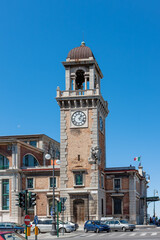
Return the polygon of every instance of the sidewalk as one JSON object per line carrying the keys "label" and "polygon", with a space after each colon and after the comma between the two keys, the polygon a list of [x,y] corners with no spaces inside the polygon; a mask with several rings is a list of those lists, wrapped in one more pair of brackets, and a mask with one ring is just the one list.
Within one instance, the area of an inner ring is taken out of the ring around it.
{"label": "sidewalk", "polygon": [[156,228],[158,226],[154,225],[136,225],[136,228]]}

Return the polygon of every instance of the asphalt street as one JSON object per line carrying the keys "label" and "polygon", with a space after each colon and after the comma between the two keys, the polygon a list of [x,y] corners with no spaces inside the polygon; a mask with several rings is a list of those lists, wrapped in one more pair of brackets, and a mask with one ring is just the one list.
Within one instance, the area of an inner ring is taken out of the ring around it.
{"label": "asphalt street", "polygon": [[[73,239],[77,240],[88,239],[94,240],[99,239],[101,240],[106,239],[104,240],[122,239],[129,240],[134,239],[139,240],[143,239],[148,240],[160,239],[160,228],[151,228],[147,227],[149,228],[138,228],[136,229],[132,232],[128,231],[124,232],[115,232],[105,233],[107,232],[96,233],[92,232],[84,233],[84,231],[80,230],[70,233],[65,233],[64,235],[60,234],[59,238],[62,239]],[[57,238],[56,236],[51,236],[50,233],[44,233],[38,235],[37,240],[49,240]],[[34,240],[35,238],[34,234],[32,232],[30,237],[28,237],[28,240]]]}

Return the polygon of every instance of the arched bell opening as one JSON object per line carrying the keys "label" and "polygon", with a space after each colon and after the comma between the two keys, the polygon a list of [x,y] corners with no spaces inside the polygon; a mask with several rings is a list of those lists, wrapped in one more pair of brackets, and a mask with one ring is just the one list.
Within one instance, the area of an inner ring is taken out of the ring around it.
{"label": "arched bell opening", "polygon": [[84,71],[82,70],[77,70],[76,75],[76,77],[75,84],[76,82],[75,86],[75,90],[84,90],[85,88],[85,82]]}

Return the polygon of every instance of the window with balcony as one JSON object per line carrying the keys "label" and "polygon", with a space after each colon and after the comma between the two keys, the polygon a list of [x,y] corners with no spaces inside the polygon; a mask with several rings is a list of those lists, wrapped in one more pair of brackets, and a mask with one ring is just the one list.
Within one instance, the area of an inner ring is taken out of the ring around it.
{"label": "window with balcony", "polygon": [[3,179],[2,182],[2,210],[9,210],[9,179]]}
{"label": "window with balcony", "polygon": [[0,170],[8,169],[9,167],[9,161],[5,156],[1,155],[0,156]]}
{"label": "window with balcony", "polygon": [[34,167],[39,165],[38,161],[37,160],[33,155],[28,154],[24,156],[23,159],[23,167]]}

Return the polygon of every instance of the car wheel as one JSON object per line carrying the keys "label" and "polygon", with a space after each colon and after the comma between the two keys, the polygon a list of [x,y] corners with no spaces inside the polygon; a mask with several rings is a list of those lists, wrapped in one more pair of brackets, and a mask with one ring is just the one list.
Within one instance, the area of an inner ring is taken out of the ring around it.
{"label": "car wheel", "polygon": [[86,233],[89,231],[85,228],[84,231]]}
{"label": "car wheel", "polygon": [[125,226],[124,228],[123,226],[122,231],[125,232],[126,230]]}
{"label": "car wheel", "polygon": [[100,232],[98,228],[96,229],[96,233],[99,233]]}
{"label": "car wheel", "polygon": [[130,229],[130,231],[133,231],[133,229]]}
{"label": "car wheel", "polygon": [[107,230],[107,233],[111,232],[109,231],[111,230]]}
{"label": "car wheel", "polygon": [[59,231],[59,233],[63,233],[64,232],[65,233],[66,232],[65,228],[60,228]]}
{"label": "car wheel", "polygon": [[22,233],[21,230],[17,230],[16,233],[21,234]]}

